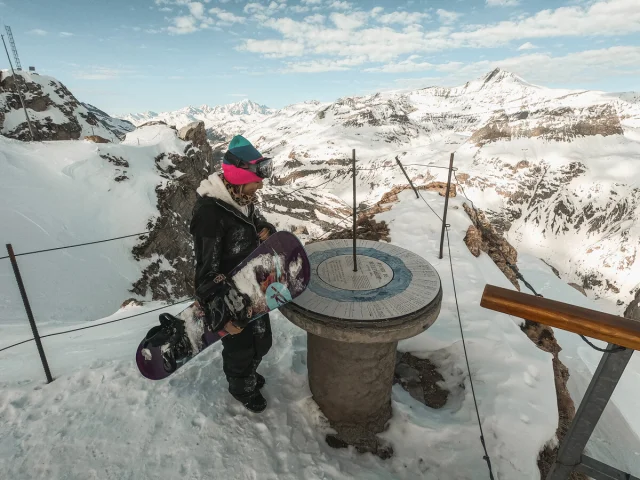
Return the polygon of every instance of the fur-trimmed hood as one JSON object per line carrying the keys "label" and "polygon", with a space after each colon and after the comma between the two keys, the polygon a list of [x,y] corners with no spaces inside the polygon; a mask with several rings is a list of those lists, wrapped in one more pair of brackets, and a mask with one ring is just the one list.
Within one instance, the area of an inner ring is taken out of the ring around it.
{"label": "fur-trimmed hood", "polygon": [[219,173],[214,173],[207,178],[201,181],[200,185],[196,191],[202,197],[208,197],[217,199],[233,207],[243,214],[247,215],[249,210],[248,206],[242,207],[235,201],[227,189]]}

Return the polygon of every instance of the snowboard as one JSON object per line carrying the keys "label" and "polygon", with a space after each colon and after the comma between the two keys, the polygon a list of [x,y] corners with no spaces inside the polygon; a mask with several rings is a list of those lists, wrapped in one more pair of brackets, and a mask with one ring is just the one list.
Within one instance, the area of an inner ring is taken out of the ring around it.
{"label": "snowboard", "polygon": [[[310,265],[304,247],[294,234],[286,232],[277,232],[262,243],[244,260],[227,275],[238,291],[249,299],[252,312],[250,322],[291,301],[305,291],[310,281]],[[197,301],[175,316],[164,313],[160,315],[160,325],[152,328],[141,342],[136,353],[136,363],[142,375],[150,380],[159,380],[169,376],[198,354],[221,339],[227,332],[223,330],[212,331],[205,317],[205,312]]]}

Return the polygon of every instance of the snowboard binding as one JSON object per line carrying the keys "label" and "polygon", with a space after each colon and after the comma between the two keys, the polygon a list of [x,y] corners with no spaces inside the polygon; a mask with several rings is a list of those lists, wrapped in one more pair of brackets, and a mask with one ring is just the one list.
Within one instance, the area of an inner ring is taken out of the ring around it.
{"label": "snowboard binding", "polygon": [[143,342],[143,356],[147,357],[144,350],[146,349],[150,357],[149,347],[159,347],[162,353],[164,369],[170,374],[174,371],[193,355],[191,344],[186,333],[184,321],[174,316],[167,313],[162,313],[159,317],[160,325],[152,328],[147,334]]}

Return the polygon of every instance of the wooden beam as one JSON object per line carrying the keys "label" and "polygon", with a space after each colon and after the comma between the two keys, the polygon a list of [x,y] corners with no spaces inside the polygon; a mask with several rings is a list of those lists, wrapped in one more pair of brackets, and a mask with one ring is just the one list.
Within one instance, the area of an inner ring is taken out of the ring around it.
{"label": "wooden beam", "polygon": [[485,308],[519,317],[525,319],[579,334],[636,350],[640,350],[640,322],[630,319],[523,293],[491,285],[486,285],[480,305]]}

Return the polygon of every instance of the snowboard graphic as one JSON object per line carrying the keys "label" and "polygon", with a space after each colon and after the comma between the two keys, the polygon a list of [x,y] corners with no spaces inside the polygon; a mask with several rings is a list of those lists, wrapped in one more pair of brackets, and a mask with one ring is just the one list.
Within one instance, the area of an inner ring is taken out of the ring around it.
{"label": "snowboard graphic", "polygon": [[[252,321],[289,302],[305,291],[310,279],[310,265],[304,248],[295,235],[287,232],[277,232],[271,236],[255,250],[228,275],[239,291],[250,299],[253,312]],[[197,301],[175,316],[164,313],[160,315],[160,325],[152,328],[141,342],[136,353],[136,363],[142,375],[149,379],[158,380],[168,377],[188,361],[206,348],[220,340],[227,333],[223,330],[212,331],[205,320],[205,312]]]}

